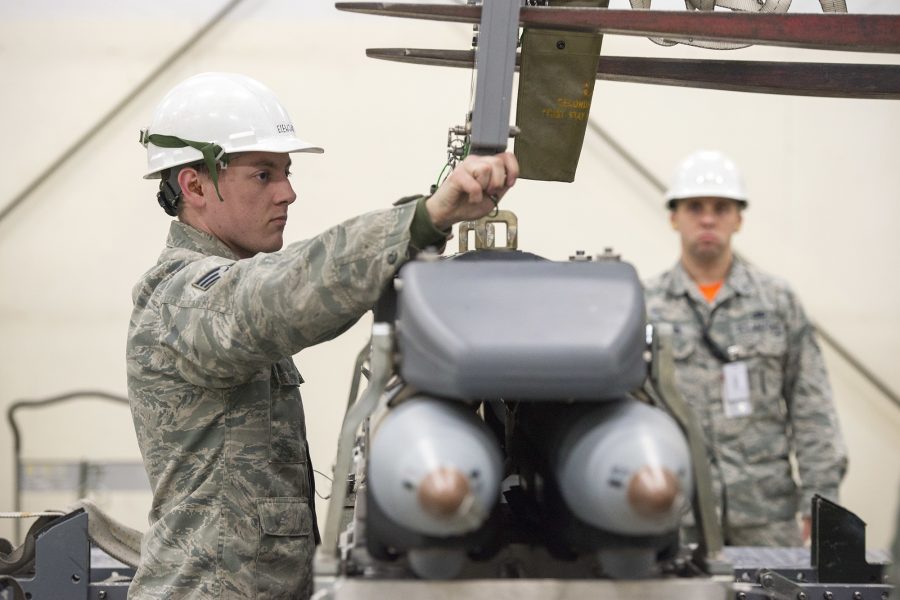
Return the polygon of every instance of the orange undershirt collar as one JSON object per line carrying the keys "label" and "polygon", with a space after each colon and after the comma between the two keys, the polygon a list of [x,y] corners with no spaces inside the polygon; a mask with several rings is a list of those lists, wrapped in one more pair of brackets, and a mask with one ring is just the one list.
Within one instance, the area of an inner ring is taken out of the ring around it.
{"label": "orange undershirt collar", "polygon": [[724,282],[722,281],[718,281],[710,284],[697,284],[700,291],[708,303],[712,303],[719,290],[720,290]]}

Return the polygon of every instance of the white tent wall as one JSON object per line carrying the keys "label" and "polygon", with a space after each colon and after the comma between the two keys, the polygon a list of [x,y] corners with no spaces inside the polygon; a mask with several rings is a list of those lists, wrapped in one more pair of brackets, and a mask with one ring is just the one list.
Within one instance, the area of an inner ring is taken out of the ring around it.
{"label": "white tent wall", "polygon": [[[469,26],[341,14],[327,1],[247,0],[57,167],[53,162],[224,3],[220,2],[156,3],[151,7],[129,2],[81,4],[78,14],[65,3],[42,0],[28,9],[0,4],[0,72],[4,73],[0,112],[4,142],[0,150],[0,211],[49,166],[53,168],[0,225],[0,412],[17,399],[47,397],[81,388],[125,394],[124,348],[132,283],[153,263],[163,245],[169,220],[155,203],[156,184],[141,179],[146,157],[136,138],[165,91],[191,74],[212,69],[243,72],[270,85],[289,109],[300,136],[325,147],[324,156],[297,155],[293,169],[298,196],[286,232],[287,242],[306,238],[354,214],[383,207],[402,195],[427,191],[444,164],[446,129],[461,122],[469,101],[469,72],[367,60],[366,47],[468,47]],[[743,169],[752,201],[736,246],[749,260],[793,283],[812,317],[894,390],[900,390],[896,358],[900,352],[900,284],[895,276],[900,243],[894,232],[900,221],[900,102],[801,98],[598,82],[591,118],[665,181],[681,157],[697,147],[718,148],[731,155]],[[657,191],[590,130],[574,184],[521,181],[503,204],[518,214],[520,247],[558,260],[580,249],[593,254],[610,245],[647,277],[673,264],[679,249]],[[827,347],[825,351],[850,457],[850,470],[842,490],[842,502],[867,522],[870,548],[890,545],[900,485],[900,411]],[[295,359],[307,383],[303,387],[313,461],[328,476],[350,383],[353,359],[368,337],[369,316],[338,340],[302,351]],[[28,456],[138,457],[128,412],[100,402],[26,421],[23,451]],[[604,54],[779,60],[899,62],[894,56],[756,48],[723,53],[681,47],[666,49],[640,38],[606,37]],[[0,430],[0,511],[13,507],[12,441],[4,425]],[[149,497],[114,503],[115,515],[144,530]],[[0,537],[11,536],[10,521],[0,521]],[[330,483],[317,475],[319,489],[327,494]]]}

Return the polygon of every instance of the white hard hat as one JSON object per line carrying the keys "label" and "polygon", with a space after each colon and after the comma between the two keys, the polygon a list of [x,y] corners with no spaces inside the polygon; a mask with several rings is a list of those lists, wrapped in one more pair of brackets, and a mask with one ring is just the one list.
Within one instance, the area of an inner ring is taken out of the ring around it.
{"label": "white hard hat", "polygon": [[148,169],[143,178],[159,178],[162,171],[174,167],[204,161],[217,180],[216,163],[226,163],[228,154],[241,152],[258,151],[282,153],[305,152],[322,153],[323,149],[296,138],[293,123],[287,112],[270,89],[258,81],[240,74],[209,72],[196,75],[182,82],[169,91],[157,107],[150,126],[141,132],[140,142],[147,148]]}
{"label": "white hard hat", "polygon": [[747,206],[747,197],[741,174],[733,161],[719,151],[699,150],[684,159],[676,170],[670,187],[666,195],[667,208],[673,209],[677,200],[688,198],[711,197],[733,199],[743,207]]}

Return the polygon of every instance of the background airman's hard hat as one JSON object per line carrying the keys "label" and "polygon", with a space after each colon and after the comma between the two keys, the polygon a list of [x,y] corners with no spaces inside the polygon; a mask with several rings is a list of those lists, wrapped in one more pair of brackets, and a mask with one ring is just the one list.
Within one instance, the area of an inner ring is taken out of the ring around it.
{"label": "background airman's hard hat", "polygon": [[669,209],[673,209],[677,201],[682,199],[703,197],[724,198],[735,200],[744,208],[747,204],[746,192],[741,174],[733,161],[720,151],[700,150],[691,154],[682,161],[673,175],[672,182],[666,195],[666,204]]}

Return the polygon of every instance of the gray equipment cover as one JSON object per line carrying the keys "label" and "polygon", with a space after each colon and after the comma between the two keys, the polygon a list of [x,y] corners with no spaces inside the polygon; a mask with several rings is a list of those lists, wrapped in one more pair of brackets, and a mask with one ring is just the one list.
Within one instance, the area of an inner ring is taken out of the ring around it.
{"label": "gray equipment cover", "polygon": [[645,312],[643,289],[632,265],[616,261],[585,262],[467,261],[413,262],[402,268],[396,331],[400,353],[400,372],[405,381],[417,389],[443,397],[466,399],[500,398],[513,399],[614,399],[641,385],[645,377]]}

